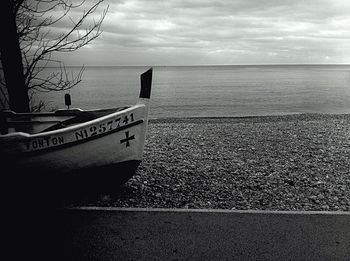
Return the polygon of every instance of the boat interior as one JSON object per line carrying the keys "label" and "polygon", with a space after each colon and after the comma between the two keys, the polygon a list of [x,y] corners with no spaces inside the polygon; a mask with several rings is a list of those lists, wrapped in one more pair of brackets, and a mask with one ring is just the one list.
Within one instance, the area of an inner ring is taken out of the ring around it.
{"label": "boat interior", "polygon": [[122,111],[130,107],[118,107],[120,108],[104,109],[98,110],[84,111],[79,109],[63,110],[58,110],[54,112],[48,113],[15,113],[11,111],[0,111],[0,130],[2,135],[17,132],[23,132],[31,134],[41,133],[55,130],[60,129],[96,119],[118,111]]}

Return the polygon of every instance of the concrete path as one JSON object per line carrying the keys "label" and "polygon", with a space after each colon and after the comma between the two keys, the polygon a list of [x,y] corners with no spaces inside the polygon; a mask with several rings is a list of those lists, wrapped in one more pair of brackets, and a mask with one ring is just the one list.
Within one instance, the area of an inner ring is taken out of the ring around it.
{"label": "concrete path", "polygon": [[289,212],[197,210],[141,209],[82,208],[62,211],[59,216],[60,223],[59,232],[62,237],[60,248],[63,260],[334,260],[350,260],[350,212]]}

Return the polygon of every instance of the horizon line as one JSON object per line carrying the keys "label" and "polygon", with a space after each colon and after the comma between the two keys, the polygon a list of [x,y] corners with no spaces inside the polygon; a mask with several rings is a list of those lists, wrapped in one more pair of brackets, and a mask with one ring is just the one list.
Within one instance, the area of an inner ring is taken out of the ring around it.
{"label": "horizon line", "polygon": [[[204,66],[202,67],[209,66],[350,66],[350,63],[297,63],[277,63],[275,64],[204,64],[180,65],[182,64],[174,65],[153,65],[149,64],[131,65],[83,65],[85,64],[79,65],[65,65],[63,66],[70,67],[197,67]],[[55,68],[59,66],[57,66],[45,66],[48,68]]]}
{"label": "horizon line", "polygon": [[[216,66],[218,67],[223,66],[221,67],[230,66],[350,66],[350,63],[278,63],[274,64],[270,63],[272,64],[202,64],[184,65],[178,64],[180,65],[83,65],[85,64],[79,65],[62,65],[65,67],[205,67]],[[45,68],[60,68],[60,66],[45,66]],[[0,66],[0,70],[2,70],[4,66]],[[38,68],[43,68],[40,66],[38,66]]]}

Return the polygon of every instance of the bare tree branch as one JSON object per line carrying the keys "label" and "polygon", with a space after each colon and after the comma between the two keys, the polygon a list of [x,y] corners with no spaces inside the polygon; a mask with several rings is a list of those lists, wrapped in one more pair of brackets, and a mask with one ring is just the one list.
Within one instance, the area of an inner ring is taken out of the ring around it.
{"label": "bare tree branch", "polygon": [[[69,74],[66,69],[65,65],[61,62],[52,59],[53,54],[60,52],[72,52],[88,44],[102,34],[101,27],[102,23],[108,11],[108,5],[102,12],[98,20],[94,20],[87,25],[90,16],[94,14],[104,0],[98,0],[82,12],[81,16],[73,19],[69,15],[72,9],[78,10],[83,9],[86,3],[85,0],[75,1],[75,3],[71,0],[12,0],[15,2],[13,11],[16,16],[17,28],[23,60],[25,84],[31,93],[30,97],[34,97],[35,93],[40,92],[61,91],[70,89],[80,83],[84,69],[83,66],[77,74]],[[66,23],[71,22],[71,28],[54,36],[51,29],[62,23]],[[48,73],[44,69],[50,66],[58,66],[59,71]],[[43,108],[42,104],[35,108],[38,109]]]}

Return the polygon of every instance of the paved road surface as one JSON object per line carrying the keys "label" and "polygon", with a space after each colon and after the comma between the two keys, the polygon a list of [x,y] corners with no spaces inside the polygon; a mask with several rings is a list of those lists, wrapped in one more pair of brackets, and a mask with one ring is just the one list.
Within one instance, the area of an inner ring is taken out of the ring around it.
{"label": "paved road surface", "polygon": [[350,213],[314,212],[279,212],[247,211],[170,210],[120,209],[78,209],[60,212],[60,231],[62,240],[57,254],[63,255],[64,260],[350,260]]}

